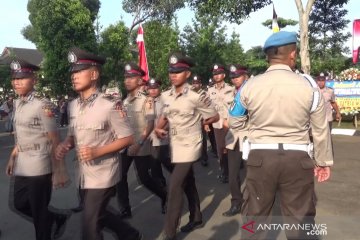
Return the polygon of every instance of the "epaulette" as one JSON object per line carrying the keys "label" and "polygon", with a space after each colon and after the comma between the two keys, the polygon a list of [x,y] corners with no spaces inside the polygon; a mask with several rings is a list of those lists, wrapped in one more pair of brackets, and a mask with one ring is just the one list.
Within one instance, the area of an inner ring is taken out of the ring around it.
{"label": "epaulette", "polygon": [[147,93],[143,91],[138,91],[137,93],[137,97],[147,96]]}

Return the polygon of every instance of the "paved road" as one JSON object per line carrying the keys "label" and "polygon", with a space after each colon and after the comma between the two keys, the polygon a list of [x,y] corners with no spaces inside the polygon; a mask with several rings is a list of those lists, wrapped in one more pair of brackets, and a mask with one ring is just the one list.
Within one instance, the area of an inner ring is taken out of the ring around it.
{"label": "paved road", "polygon": [[[360,231],[359,227],[360,217],[360,183],[358,175],[360,168],[360,137],[334,136],[336,163],[332,173],[331,181],[316,186],[317,198],[317,223],[326,223],[328,233],[322,239],[339,240],[354,240],[359,239]],[[216,180],[217,170],[217,164],[214,155],[210,154],[210,166],[206,167],[196,164],[195,169],[198,189],[200,194],[203,217],[206,223],[204,227],[189,234],[179,234],[179,240],[240,240],[242,222],[239,215],[229,218],[223,217],[222,213],[228,209],[230,201],[228,186],[220,183]],[[9,179],[4,172],[7,160],[13,145],[13,138],[2,131],[0,123],[0,228],[2,232],[2,240],[29,240],[34,239],[34,232],[31,224],[12,212],[8,207],[9,191]],[[137,184],[133,168],[131,168],[129,181],[131,190],[130,195],[133,212],[133,217],[129,222],[144,234],[144,240],[156,240],[160,235],[164,218],[160,211],[160,200],[153,196],[145,189]],[[72,183],[67,189],[54,191],[51,205],[63,209],[74,207],[77,203],[76,187]],[[80,239],[80,214],[73,214],[69,221],[66,231],[61,239],[65,240]],[[73,152],[67,159],[70,175],[74,176]],[[188,215],[185,211],[180,223],[187,223]],[[276,233],[278,239],[285,239],[284,232]],[[115,239],[109,233],[105,233],[105,240]],[[115,200],[110,203],[117,209]],[[274,214],[278,215],[278,209]],[[63,136],[65,131],[61,130]]]}

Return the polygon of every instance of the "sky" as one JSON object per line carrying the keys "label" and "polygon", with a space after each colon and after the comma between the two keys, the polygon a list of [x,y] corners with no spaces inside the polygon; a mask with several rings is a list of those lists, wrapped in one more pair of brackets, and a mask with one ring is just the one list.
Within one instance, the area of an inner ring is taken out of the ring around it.
{"label": "sky", "polygon": [[[23,38],[21,33],[21,29],[29,24],[27,8],[27,0],[1,0],[0,29],[0,51],[6,47],[35,48],[35,45]],[[260,24],[266,20],[272,18],[272,5],[264,8],[252,14],[240,25],[224,23],[228,30],[228,36],[234,29],[240,36],[240,42],[245,50],[247,50],[254,46],[262,46],[266,39],[273,32]],[[126,13],[122,9],[122,0],[101,0],[100,17],[100,23],[104,29],[111,24],[113,24],[120,20],[124,21],[126,25],[130,27],[132,20],[132,16]],[[298,14],[294,0],[273,0],[278,17],[294,19],[298,21]],[[360,19],[360,0],[350,0],[346,7],[348,11],[347,19],[352,20],[345,31],[352,33],[352,25],[354,19]],[[190,24],[194,15],[189,9],[184,9],[177,12],[179,25],[181,30],[186,24]],[[298,31],[299,25],[292,27],[287,27],[283,30],[294,31]],[[352,38],[345,44],[352,50]],[[146,29],[144,29],[145,33],[144,36],[146,42]]]}

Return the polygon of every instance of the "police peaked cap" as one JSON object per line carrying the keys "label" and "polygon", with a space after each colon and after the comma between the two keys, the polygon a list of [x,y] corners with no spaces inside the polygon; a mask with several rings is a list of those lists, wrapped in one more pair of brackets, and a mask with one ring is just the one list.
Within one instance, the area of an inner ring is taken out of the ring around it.
{"label": "police peaked cap", "polygon": [[194,75],[192,78],[192,84],[202,84],[202,80],[200,76],[198,75]]}
{"label": "police peaked cap", "polygon": [[132,62],[128,62],[130,63],[126,63],[124,69],[124,76],[127,77],[131,77],[138,76],[142,77],[146,75],[145,71],[139,67],[136,63]]}
{"label": "police peaked cap", "polygon": [[152,89],[159,88],[161,85],[161,81],[157,80],[158,79],[151,78],[147,83],[148,88]]}
{"label": "police peaked cap", "polygon": [[223,64],[215,63],[212,68],[212,73],[213,75],[222,74],[226,72],[226,68]]}
{"label": "police peaked cap", "polygon": [[169,65],[168,72],[171,73],[179,73],[188,70],[190,70],[191,67],[195,66],[193,59],[181,52],[174,52],[169,55]]}
{"label": "police peaked cap", "polygon": [[30,78],[34,76],[34,73],[40,69],[39,67],[28,62],[22,59],[16,58],[14,58],[10,65],[11,71],[11,78],[14,79]]}
{"label": "police peaked cap", "polygon": [[76,47],[74,47],[69,50],[68,56],[68,60],[71,64],[70,71],[72,73],[87,69],[93,66],[101,66],[106,62],[105,58],[86,51]]}
{"label": "police peaked cap", "polygon": [[246,67],[239,64],[232,64],[230,65],[229,66],[229,77],[232,78],[236,78],[242,75],[247,74],[248,74],[248,69]]}

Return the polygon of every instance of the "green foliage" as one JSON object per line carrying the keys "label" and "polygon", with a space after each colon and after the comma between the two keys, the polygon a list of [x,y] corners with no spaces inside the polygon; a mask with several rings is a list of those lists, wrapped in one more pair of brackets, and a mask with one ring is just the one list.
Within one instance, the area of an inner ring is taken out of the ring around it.
{"label": "green foliage", "polygon": [[236,64],[246,65],[244,51],[240,43],[240,35],[233,31],[231,37],[227,42],[226,40],[226,45],[223,50],[222,52],[222,56],[221,58],[223,59],[224,63],[231,64],[233,63]]}
{"label": "green foliage", "polygon": [[94,22],[96,19],[98,15],[99,10],[101,5],[100,0],[81,0],[81,1],[86,8],[90,11],[91,17],[92,22]]}
{"label": "green foliage", "polygon": [[313,10],[310,15],[309,28],[310,47],[312,67],[312,73],[317,74],[321,72],[330,72],[336,74],[349,66],[347,62],[348,58],[343,56],[343,54],[351,53],[345,43],[351,37],[351,33],[342,33],[350,21],[345,18],[348,11],[342,7],[347,4],[348,0],[329,0],[315,1],[313,8]]}
{"label": "green foliage", "polygon": [[152,20],[165,21],[169,22],[173,17],[175,12],[179,9],[184,7],[186,1],[182,0],[159,0],[155,1],[151,0],[123,0],[123,7],[124,11],[133,15],[134,19],[132,26],[130,27],[130,31],[137,25],[147,20]]}
{"label": "green foliage", "polygon": [[194,72],[202,77],[205,82],[211,77],[211,68],[214,63],[220,63],[225,64],[223,57],[223,50],[226,46],[226,33],[225,35],[226,28],[221,26],[221,22],[219,18],[211,15],[201,15],[197,14],[193,23],[193,27],[186,25],[181,36],[181,44],[183,49],[195,60],[196,64],[194,68]]}
{"label": "green foliage", "polygon": [[261,46],[255,46],[257,47],[253,47],[247,51],[245,55],[246,57],[246,66],[250,69],[251,73],[252,74],[256,75],[265,72],[268,67],[268,64],[266,60],[266,56]]}
{"label": "green foliage", "polygon": [[164,87],[171,85],[168,80],[168,69],[167,69],[169,53],[175,49],[179,49],[179,32],[173,24],[169,23],[166,24],[159,21],[151,21],[146,23],[143,27],[144,31],[144,39],[146,48],[148,64],[150,77],[156,78],[162,81]]}
{"label": "green foliage", "polygon": [[[286,27],[287,26],[294,26],[298,24],[298,21],[291,19],[286,19],[279,17],[278,19],[277,17],[277,22],[280,29],[282,29]],[[262,23],[262,25],[270,29],[272,29],[272,25],[273,19],[267,19],[266,21]]]}
{"label": "green foliage", "polygon": [[90,11],[84,6],[80,0],[59,0],[55,1],[49,0],[30,0],[28,4],[28,9],[30,13],[29,18],[32,24],[34,31],[37,35],[35,44],[44,54],[45,60],[43,64],[44,78],[40,83],[41,87],[46,86],[51,89],[54,95],[59,95],[69,92],[71,88],[70,76],[68,71],[69,67],[67,60],[67,54],[70,47],[75,46],[96,52],[97,48],[95,34]]}
{"label": "green foliage", "polygon": [[101,34],[101,39],[99,45],[100,52],[107,57],[107,61],[103,68],[103,72],[101,81],[101,85],[108,84],[109,81],[113,80],[118,83],[123,82],[123,72],[125,62],[131,59],[128,36],[129,36],[129,31],[124,22],[120,21],[120,22],[111,25],[104,30]]}
{"label": "green foliage", "polygon": [[251,0],[253,1],[245,0],[193,0],[191,1],[187,1],[190,6],[194,9],[201,15],[205,14],[209,14],[215,17],[220,17],[228,21],[240,24],[244,18],[248,17],[250,13],[262,8],[268,5],[273,1],[269,0]]}

